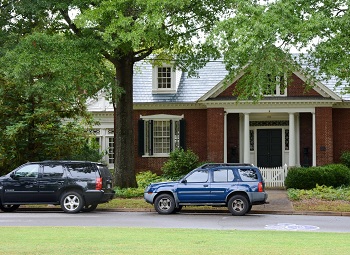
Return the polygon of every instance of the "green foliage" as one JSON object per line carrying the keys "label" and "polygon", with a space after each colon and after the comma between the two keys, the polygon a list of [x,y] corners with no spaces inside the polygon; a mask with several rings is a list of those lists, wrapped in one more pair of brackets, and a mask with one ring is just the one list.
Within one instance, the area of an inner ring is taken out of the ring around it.
{"label": "green foliage", "polygon": [[285,184],[287,188],[303,189],[312,189],[316,187],[316,185],[323,185],[335,187],[339,187],[343,185],[350,185],[350,169],[344,165],[340,164],[333,164],[329,165],[316,167],[304,168],[305,167],[297,168],[293,168],[289,171],[287,176],[285,180]]}
{"label": "green foliage", "polygon": [[343,152],[340,158],[342,164],[343,164],[350,168],[350,151],[346,151],[344,152]]}
{"label": "green foliage", "polygon": [[158,182],[166,181],[167,180],[163,177],[151,172],[152,171],[143,171],[145,172],[141,172],[136,175],[136,179],[137,181],[138,187],[145,188],[151,183]]}
{"label": "green foliage", "polygon": [[199,161],[199,157],[191,150],[185,150],[181,148],[177,149],[170,153],[170,156],[168,161],[164,163],[162,169],[164,176],[172,180],[177,179],[185,175],[192,170],[199,166],[200,162]]}
{"label": "green foliage", "polygon": [[[102,157],[96,150],[96,146],[91,143],[92,136],[88,131],[94,123],[86,110],[86,99],[90,96],[95,94],[99,87],[107,81],[105,76],[101,75],[103,64],[99,59],[93,57],[93,50],[89,50],[88,41],[67,39],[61,35],[50,35],[36,32],[23,38],[13,45],[8,41],[8,47],[0,57],[0,120],[1,124],[0,129],[0,172],[5,173],[26,162],[53,159],[87,159],[97,161]],[[80,61],[89,63],[81,66]]]}
{"label": "green foliage", "polygon": [[350,187],[346,187],[344,186],[336,188],[330,187],[323,185],[316,185],[316,187],[310,190],[300,189],[293,189],[295,188],[288,189],[288,197],[292,200],[296,201],[306,199],[311,199],[315,198],[325,200],[333,201],[337,200],[350,201]]}
{"label": "green foliage", "polygon": [[141,172],[136,175],[137,185],[138,183],[138,188],[120,188],[118,187],[115,189],[117,197],[128,198],[138,197],[142,197],[144,192],[145,188],[151,183],[166,181],[168,180],[162,176],[158,176],[157,174],[153,173],[150,171],[144,171],[146,172]]}

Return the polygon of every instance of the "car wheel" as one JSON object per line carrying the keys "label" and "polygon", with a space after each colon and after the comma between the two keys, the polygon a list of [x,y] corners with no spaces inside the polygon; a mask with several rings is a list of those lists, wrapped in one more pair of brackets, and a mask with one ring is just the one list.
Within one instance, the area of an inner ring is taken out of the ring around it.
{"label": "car wheel", "polygon": [[60,204],[63,211],[67,213],[76,213],[82,210],[84,203],[82,195],[78,192],[74,191],[70,191],[65,193],[64,193],[62,197],[61,196]]}
{"label": "car wheel", "polygon": [[170,214],[174,212],[175,206],[175,201],[172,195],[166,194],[160,194],[155,200],[154,207],[156,211],[160,214]]}
{"label": "car wheel", "polygon": [[97,208],[98,204],[92,204],[90,205],[85,205],[82,209],[81,211],[84,212],[89,212],[93,211]]}
{"label": "car wheel", "polygon": [[232,215],[237,216],[242,216],[246,214],[249,208],[249,203],[246,197],[242,195],[234,195],[234,196],[230,198],[228,204],[228,208]]}
{"label": "car wheel", "polygon": [[4,212],[12,212],[18,209],[20,205],[2,205],[0,202],[0,209]]}

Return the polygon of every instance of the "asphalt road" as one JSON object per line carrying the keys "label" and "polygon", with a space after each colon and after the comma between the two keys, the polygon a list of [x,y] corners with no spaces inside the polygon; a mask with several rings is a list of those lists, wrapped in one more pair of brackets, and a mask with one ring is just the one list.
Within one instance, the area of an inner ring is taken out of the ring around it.
{"label": "asphalt road", "polygon": [[89,226],[112,227],[173,228],[211,229],[226,230],[270,230],[293,231],[339,232],[350,232],[350,217],[338,216],[322,216],[298,215],[251,214],[241,217],[236,217],[226,213],[205,213],[201,214],[197,213],[183,213],[168,215],[160,215],[154,212],[109,212],[96,210],[95,212],[74,214],[68,214],[58,211],[29,212],[23,211],[19,211],[12,213],[0,213],[0,226]]}

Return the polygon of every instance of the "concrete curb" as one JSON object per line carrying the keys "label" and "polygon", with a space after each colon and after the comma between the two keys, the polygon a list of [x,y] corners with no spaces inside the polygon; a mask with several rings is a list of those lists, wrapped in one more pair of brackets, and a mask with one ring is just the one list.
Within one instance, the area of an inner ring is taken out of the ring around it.
{"label": "concrete curb", "polygon": [[[268,210],[264,211],[256,210],[251,209],[253,210],[248,214],[265,214],[288,215],[304,215],[327,216],[343,216],[350,217],[350,212],[341,212],[319,211],[288,211],[278,210],[274,211]],[[98,209],[98,208],[95,210],[100,211],[123,212],[151,212],[155,213],[157,212],[153,209],[141,208],[126,208],[104,209]],[[188,209],[184,209],[179,213],[188,213],[201,214],[199,213],[208,214],[218,214],[216,213],[225,214],[229,214],[231,213],[227,210],[220,210],[216,209],[210,210],[206,209],[200,210],[192,209],[194,210]]]}

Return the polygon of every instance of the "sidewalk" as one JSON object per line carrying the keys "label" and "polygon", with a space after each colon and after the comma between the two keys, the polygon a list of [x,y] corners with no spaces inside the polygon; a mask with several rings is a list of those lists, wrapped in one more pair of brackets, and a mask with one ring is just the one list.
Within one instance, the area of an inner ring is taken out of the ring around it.
{"label": "sidewalk", "polygon": [[271,189],[267,190],[266,191],[268,195],[267,204],[259,205],[254,205],[251,212],[254,213],[270,213],[289,214],[293,214],[294,212],[293,206],[291,201],[288,198],[287,191],[283,189],[269,190]]}

